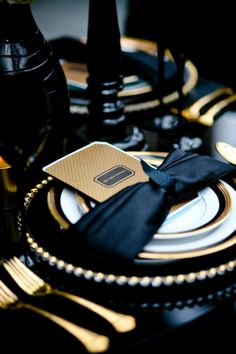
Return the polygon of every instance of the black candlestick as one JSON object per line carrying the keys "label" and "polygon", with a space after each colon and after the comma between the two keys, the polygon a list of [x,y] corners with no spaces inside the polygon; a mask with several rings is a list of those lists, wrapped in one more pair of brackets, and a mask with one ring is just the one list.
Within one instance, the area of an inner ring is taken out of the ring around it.
{"label": "black candlestick", "polygon": [[143,134],[139,131],[137,127],[129,126],[125,115],[122,102],[118,97],[118,92],[122,89],[123,83],[122,79],[120,34],[115,0],[90,0],[89,7],[88,37],[87,39],[88,71],[89,75],[88,80],[88,91],[90,102],[88,107],[89,115],[87,129],[87,137],[90,141],[97,140],[107,141],[125,150],[143,149],[145,145]]}

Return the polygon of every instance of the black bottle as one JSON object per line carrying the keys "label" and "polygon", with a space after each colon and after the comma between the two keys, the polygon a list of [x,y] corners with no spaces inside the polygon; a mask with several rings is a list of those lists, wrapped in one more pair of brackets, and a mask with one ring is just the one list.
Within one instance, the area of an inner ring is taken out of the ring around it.
{"label": "black bottle", "polygon": [[63,153],[60,149],[63,137],[63,129],[69,110],[69,104],[66,80],[59,61],[48,42],[40,31],[34,19],[30,6],[30,0],[0,0],[0,125],[0,154],[12,165],[18,169],[19,180],[24,179],[24,184],[33,177],[39,178],[36,171],[40,171],[43,165],[59,157]]}

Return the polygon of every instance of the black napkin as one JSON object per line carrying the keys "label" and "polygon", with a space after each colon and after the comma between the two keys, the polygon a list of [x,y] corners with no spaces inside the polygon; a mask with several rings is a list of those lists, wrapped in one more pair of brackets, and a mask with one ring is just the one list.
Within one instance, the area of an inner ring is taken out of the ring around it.
{"label": "black napkin", "polygon": [[150,177],[149,182],[137,184],[126,188],[108,200],[100,204],[88,213],[82,217],[80,221],[73,225],[65,232],[66,240],[71,242],[73,246],[78,248],[78,250],[85,250],[102,257],[111,258],[111,260],[115,258],[128,261],[133,260],[161,225],[167,215],[172,204],[184,200],[228,173],[236,169],[233,166],[204,155],[199,155],[195,153],[188,153],[180,150],[176,150],[167,156],[163,163],[157,169],[150,166],[142,160],[142,165],[145,172]]}

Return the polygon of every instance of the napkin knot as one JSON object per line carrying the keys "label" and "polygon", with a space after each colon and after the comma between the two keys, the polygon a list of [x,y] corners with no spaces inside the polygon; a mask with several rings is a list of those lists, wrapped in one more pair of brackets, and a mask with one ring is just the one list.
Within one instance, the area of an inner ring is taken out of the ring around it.
{"label": "napkin knot", "polygon": [[155,168],[146,163],[144,160],[141,160],[142,167],[145,173],[149,176],[151,180],[157,184],[159,186],[166,190],[170,193],[174,193],[175,191],[175,182],[173,177],[172,177],[167,173],[163,171],[162,170],[161,172],[159,168]]}

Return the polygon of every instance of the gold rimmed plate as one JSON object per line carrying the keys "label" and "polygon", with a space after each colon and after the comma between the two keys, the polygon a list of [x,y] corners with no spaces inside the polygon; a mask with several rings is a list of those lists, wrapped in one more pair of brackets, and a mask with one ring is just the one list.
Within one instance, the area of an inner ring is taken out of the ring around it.
{"label": "gold rimmed plate", "polygon": [[[199,254],[198,249],[208,248],[216,243],[222,242],[228,235],[228,231],[221,233],[214,233],[214,230],[219,228],[220,225],[224,223],[229,216],[231,211],[231,197],[228,185],[220,181],[212,187],[207,187],[211,193],[215,193],[215,197],[219,202],[220,208],[214,217],[208,218],[206,223],[200,227],[187,232],[174,233],[170,234],[155,234],[152,240],[146,246],[143,252],[137,256],[136,263],[142,264],[142,262],[146,264],[158,263],[161,259],[168,260],[185,258],[186,253],[190,259],[193,250],[196,258]],[[49,208],[53,217],[57,220],[59,224],[63,225],[59,219],[58,214],[63,218],[66,223],[64,227],[66,229],[73,223],[79,221],[80,217],[92,207],[89,200],[84,198],[76,191],[63,187],[58,192],[60,202],[56,208],[54,187],[48,190],[48,200],[51,200],[51,206]],[[160,165],[167,154],[155,152],[130,152],[131,155],[145,159],[146,162],[156,165]],[[74,208],[75,218],[72,216]],[[180,257],[180,252],[185,256]],[[208,194],[204,197],[208,198]],[[60,212],[57,211],[59,207]]]}
{"label": "gold rimmed plate", "polygon": [[[172,230],[172,233],[162,233],[158,232],[153,236],[152,247],[171,248],[175,247],[175,244],[183,244],[194,241],[200,238],[204,237],[222,224],[226,220],[230,213],[231,209],[231,200],[229,192],[222,182],[219,182],[212,187],[208,187],[198,193],[196,197],[182,205],[178,209],[171,212],[159,230]],[[60,209],[64,218],[69,221],[70,224],[74,224],[80,220],[83,215],[91,209],[91,201],[87,200],[87,203],[82,195],[75,190],[65,187],[59,192],[60,196]],[[55,208],[55,201],[54,203],[54,210],[51,206],[50,209],[53,217],[57,218],[58,209]],[[53,187],[48,194],[48,199],[52,201]],[[178,231],[184,229],[188,231],[180,231]]]}
{"label": "gold rimmed plate", "polygon": [[[178,206],[174,205],[165,222],[153,237],[152,244],[161,245],[167,245],[167,248],[172,244],[191,241],[203,236],[216,228],[225,221],[229,215],[231,208],[231,203],[230,196],[225,186],[220,182],[211,187],[207,187],[201,191],[193,198]],[[73,224],[79,221],[86,211],[87,213],[92,206],[90,199],[85,200],[79,192],[65,187],[59,192],[60,196],[60,207],[61,212],[69,223]],[[156,165],[160,165],[166,155],[165,153],[152,153],[141,155],[133,152],[130,154],[143,158],[149,163]],[[57,218],[57,209],[54,202],[55,213],[52,207],[50,209],[54,217]],[[49,191],[49,200],[51,195],[54,191]],[[165,231],[172,230],[171,234]]]}
{"label": "gold rimmed plate", "polygon": [[[161,250],[165,249],[170,250],[180,247],[182,243],[184,248],[188,243],[204,237],[222,224],[229,215],[231,208],[231,199],[228,191],[226,187],[222,182],[219,182],[211,187],[207,187],[191,200],[186,202],[179,207],[174,206],[175,211],[170,213],[170,215],[178,213],[174,217],[174,222],[172,221],[174,232],[170,233],[164,233],[158,232],[153,236],[153,240],[147,245],[147,249],[153,248],[154,250],[160,248]],[[58,190],[58,202],[56,206],[55,188],[53,187],[49,190],[47,198],[49,209],[53,217],[66,229],[71,224],[78,222],[83,215],[91,209],[92,205],[89,198],[84,197],[77,191],[65,187]],[[147,162],[157,166],[161,164],[167,153],[149,152],[130,152],[131,155],[144,159]],[[183,220],[186,225],[188,220],[193,218],[193,222],[187,226],[187,231],[183,232],[175,231],[180,227],[181,231]],[[166,229],[162,226],[159,230]],[[200,215],[195,211],[200,211]],[[169,227],[169,221],[166,226]],[[191,243],[190,247],[194,247]],[[187,220],[184,219],[186,215]]]}
{"label": "gold rimmed plate", "polygon": [[[230,195],[226,187],[222,182],[218,182],[214,186],[205,188],[199,192],[197,197],[190,201],[185,202],[184,205],[181,205],[178,210],[174,210],[173,223],[172,220],[172,213],[170,213],[170,223],[167,217],[167,227],[165,227],[165,222],[163,225],[153,237],[156,241],[167,241],[196,239],[196,237],[202,236],[212,231],[225,221],[229,215],[231,210],[231,200]],[[172,232],[167,232],[167,230],[172,230]],[[168,225],[172,222],[172,225]],[[185,231],[180,231],[184,229]]]}
{"label": "gold rimmed plate", "polygon": [[166,244],[163,248],[161,244],[157,245],[152,245],[150,241],[148,246],[144,248],[144,252],[141,252],[138,257],[139,259],[154,260],[175,260],[193,258],[199,257],[212,254],[226,249],[231,246],[235,244],[235,236],[232,238],[230,237],[234,232],[236,228],[235,211],[236,213],[236,193],[234,189],[227,183],[222,181],[223,186],[227,189],[227,194],[229,195],[231,202],[231,210],[228,216],[224,222],[219,224],[216,228],[200,238],[196,239],[190,243],[176,243],[169,246],[171,247],[166,246]]}

